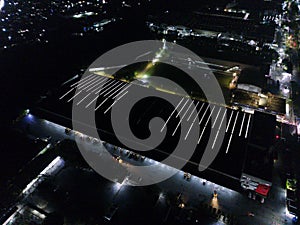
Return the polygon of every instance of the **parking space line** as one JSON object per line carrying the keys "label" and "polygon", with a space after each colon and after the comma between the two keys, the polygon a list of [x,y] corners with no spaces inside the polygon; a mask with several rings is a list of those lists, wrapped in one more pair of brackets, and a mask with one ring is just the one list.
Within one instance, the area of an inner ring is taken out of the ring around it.
{"label": "parking space line", "polygon": [[245,118],[245,115],[247,114],[244,113],[241,126],[240,129],[239,136],[241,136],[242,131]]}
{"label": "parking space line", "polygon": [[232,129],[230,138],[227,146],[226,153],[227,155],[231,142],[232,138],[235,128],[237,120],[239,113],[239,111],[238,111],[235,118],[234,124]]}
{"label": "parking space line", "polygon": [[162,128],[160,132],[164,131],[163,130],[166,126],[172,116],[177,109],[184,99],[185,98],[182,98],[173,111],[170,115],[169,117]]}
{"label": "parking space line", "polygon": [[227,125],[226,132],[227,134],[228,130],[228,129],[230,125],[233,113],[233,109],[231,112],[230,118]]}
{"label": "parking space line", "polygon": [[[196,109],[199,103],[198,101],[196,105],[197,106],[195,106],[187,120],[188,122],[189,120]],[[202,104],[204,104],[203,102]]]}
{"label": "parking space line", "polygon": [[199,138],[198,143],[199,144],[204,133],[206,129],[208,123],[211,117],[213,112],[214,112],[215,106],[214,104],[212,111],[211,109],[211,111],[209,116],[206,122],[201,134]]}
{"label": "parking space line", "polygon": [[212,148],[213,149],[215,145],[215,143],[219,134],[220,130],[222,125],[227,112],[227,108],[225,108],[225,110],[220,124],[218,128],[218,130],[213,143]]}
{"label": "parking space line", "polygon": [[173,137],[176,132],[179,126],[182,122],[185,116],[189,110],[191,106],[193,103],[193,101],[192,101],[189,106],[187,110],[186,110],[184,114],[181,118],[181,119],[177,125],[172,135]]}
{"label": "parking space line", "polygon": [[70,90],[58,99],[60,99],[60,100],[64,98],[64,97],[74,90],[76,88],[73,88]]}
{"label": "parking space line", "polygon": [[249,114],[249,116],[247,126],[245,137],[246,139],[248,135],[248,131],[250,123],[251,118],[251,114]]}
{"label": "parking space line", "polygon": [[185,107],[189,100],[188,98],[185,103],[178,113],[177,112],[176,119],[180,114],[181,112]]}
{"label": "parking space line", "polygon": [[185,137],[185,141],[186,140],[194,124],[196,120],[204,105],[204,104],[203,102],[199,110],[194,118],[194,119]]}
{"label": "parking space line", "polygon": [[91,74],[86,77],[80,80],[79,81],[74,83],[75,84],[70,85],[70,87],[74,87],[75,86],[81,82],[83,82],[83,83],[91,78],[94,74]]}
{"label": "parking space line", "polygon": [[127,91],[123,93],[118,99],[113,102],[109,108],[108,107],[104,113],[105,114],[120,100],[129,92]]}
{"label": "parking space line", "polygon": [[77,103],[77,106],[85,100],[90,94],[89,92],[86,96]]}
{"label": "parking space line", "polygon": [[74,96],[67,101],[68,102],[72,101],[72,100],[78,96],[82,91],[79,91],[78,93],[74,95]]}

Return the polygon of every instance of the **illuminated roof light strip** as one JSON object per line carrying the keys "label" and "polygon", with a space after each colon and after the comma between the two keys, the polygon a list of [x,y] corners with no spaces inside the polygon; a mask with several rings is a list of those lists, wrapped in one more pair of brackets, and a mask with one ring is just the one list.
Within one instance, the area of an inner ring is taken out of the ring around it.
{"label": "illuminated roof light strip", "polygon": [[173,115],[177,109],[184,99],[185,98],[182,98],[173,111],[170,115],[169,117],[162,128],[160,132],[162,132],[166,126],[170,119]]}
{"label": "illuminated roof light strip", "polygon": [[73,88],[70,90],[58,99],[60,99],[60,100],[64,98],[64,97],[74,90],[76,88]]}
{"label": "illuminated roof light strip", "polygon": [[[100,84],[107,79],[105,78],[100,78],[98,81],[88,86],[91,88],[86,87],[85,89],[88,88],[86,91],[88,92],[89,91]],[[90,87],[91,86],[93,87]]]}
{"label": "illuminated roof light strip", "polygon": [[104,113],[105,114],[120,100],[129,92],[127,91],[122,94],[124,95],[121,95],[118,99],[113,102],[109,108],[108,107]]}
{"label": "illuminated roof light strip", "polygon": [[111,87],[109,87],[104,91],[100,94],[102,95],[106,92],[111,90],[113,88],[118,84],[122,82],[118,81],[113,84],[112,82],[112,85],[109,86]]}
{"label": "illuminated roof light strip", "polygon": [[178,113],[177,112],[176,118],[177,118],[185,107],[189,100],[188,98],[185,103]]}
{"label": "illuminated roof light strip", "polygon": [[249,114],[249,116],[247,126],[245,137],[246,139],[248,135],[248,133],[249,127],[251,118],[251,114]]}
{"label": "illuminated roof light strip", "polygon": [[124,87],[118,94],[113,97],[113,99],[117,98],[118,96],[130,87],[133,85],[131,84],[130,84],[125,87],[124,85]]}
{"label": "illuminated roof light strip", "polygon": [[179,126],[182,122],[183,120],[190,108],[193,103],[193,101],[192,101],[187,109],[184,114],[181,118],[181,119],[177,125],[172,135],[173,137],[176,132]]}
{"label": "illuminated roof light strip", "polygon": [[227,125],[226,132],[227,134],[229,126],[231,122],[233,113],[233,111],[232,109],[229,121]]}
{"label": "illuminated roof light strip", "polygon": [[236,124],[239,113],[240,112],[237,112],[233,127],[232,132],[231,130],[231,135],[227,146],[226,153],[227,154],[228,153],[232,138]]}
{"label": "illuminated roof light strip", "polygon": [[242,123],[240,129],[239,136],[241,136],[243,128],[245,117],[246,114],[244,112]]}
{"label": "illuminated roof light strip", "polygon": [[82,91],[79,91],[79,92],[75,94],[75,95],[71,98],[66,102],[69,102],[76,98]]}
{"label": "illuminated roof light strip", "polygon": [[206,122],[201,134],[199,138],[198,143],[199,144],[204,133],[206,129],[208,123],[211,117],[213,112],[214,112],[215,106],[213,106],[213,108]]}
{"label": "illuminated roof light strip", "polygon": [[198,116],[204,105],[204,103],[202,103],[202,104],[194,119],[185,137],[185,141],[186,140],[193,126],[195,121]]}
{"label": "illuminated roof light strip", "polygon": [[80,84],[76,87],[79,89],[81,89],[87,85],[94,82],[99,79],[99,77],[95,77],[89,81],[84,83],[85,84],[79,83]]}
{"label": "illuminated roof light strip", "polygon": [[[103,91],[109,87],[114,81],[115,80],[111,80],[101,86],[100,89],[101,90],[99,90],[94,94],[98,94],[101,95]],[[104,88],[101,87],[105,86],[104,87]]]}
{"label": "illuminated roof light strip", "polygon": [[212,150],[214,148],[216,141],[220,131],[221,127],[221,126],[223,123],[225,116],[227,112],[227,108],[225,108],[225,110],[220,124],[216,135],[212,146]]}
{"label": "illuminated roof light strip", "polygon": [[200,125],[202,122],[210,106],[210,104],[209,103],[204,113],[203,115],[202,113],[202,117],[198,125]]}
{"label": "illuminated roof light strip", "polygon": [[77,106],[83,102],[91,93],[88,93],[86,96],[77,103]]}
{"label": "illuminated roof light strip", "polygon": [[199,103],[200,102],[197,102],[196,106],[195,106],[187,120],[188,122],[189,120],[196,109]]}
{"label": "illuminated roof light strip", "polygon": [[212,127],[213,129],[219,116],[220,112],[222,108],[220,106],[218,113]]}
{"label": "illuminated roof light strip", "polygon": [[70,87],[74,87],[75,86],[81,82],[83,82],[83,83],[87,80],[91,78],[91,77],[95,75],[93,74],[91,74],[86,77],[71,85],[70,86]]}

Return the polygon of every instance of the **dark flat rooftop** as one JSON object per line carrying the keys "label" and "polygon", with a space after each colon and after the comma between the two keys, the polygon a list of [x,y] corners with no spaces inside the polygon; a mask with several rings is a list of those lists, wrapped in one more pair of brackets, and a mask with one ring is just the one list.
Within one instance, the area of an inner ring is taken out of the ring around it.
{"label": "dark flat rooftop", "polygon": [[[213,174],[224,175],[231,179],[238,180],[241,175],[246,148],[250,134],[252,133],[253,115],[221,106],[212,104],[210,105],[214,110],[210,111],[208,103],[181,97],[182,96],[172,95],[173,98],[177,99],[180,116],[185,117],[182,121],[176,117],[176,113],[172,114],[174,107],[166,101],[155,97],[149,97],[144,99],[137,104],[131,112],[130,118],[119,118],[125,120],[129,119],[132,132],[140,139],[146,138],[150,135],[148,127],[151,119],[158,116],[168,122],[166,136],[163,142],[155,149],[145,152],[141,152],[144,156],[160,161],[164,159],[173,152],[178,142],[180,135],[187,136],[186,141],[189,141],[189,131],[175,128],[179,125],[184,125],[192,130],[200,126],[200,133],[199,142],[193,155],[185,169],[197,172],[198,165],[203,155],[211,131],[210,127],[213,125],[219,127],[227,118],[226,131],[222,146],[216,158],[209,168],[209,172],[201,173],[198,175],[211,177]],[[34,113],[41,117],[68,127],[72,126],[71,122],[72,110],[72,101],[75,101],[77,107],[88,110],[90,102],[94,100],[96,96],[92,89],[89,93],[81,87],[82,91],[74,98],[74,90],[69,86],[75,84],[76,80],[71,84],[65,85],[56,93],[39,104],[36,108]],[[114,101],[113,96],[122,97],[120,101],[126,97],[126,91],[139,95],[139,92],[143,89],[147,91],[150,96],[156,92],[153,88],[149,88],[133,85],[116,80],[108,79],[106,85],[102,88],[108,88],[98,98],[96,108],[100,106],[96,112],[96,122],[99,135],[101,139],[121,147],[124,147],[115,136],[111,122],[110,108]],[[122,89],[112,96],[106,95],[114,84],[116,86],[121,85]],[[193,119],[198,116],[200,125],[192,125]],[[197,106],[195,111],[189,110],[188,106],[193,103]],[[211,115],[215,115],[216,120],[212,122]],[[102,79],[100,76],[92,75],[96,79]],[[219,136],[217,134],[214,140],[218,141]],[[214,144],[210,148],[214,151]],[[163,95],[171,95],[168,93],[163,93]],[[190,117],[189,121],[186,120]]]}

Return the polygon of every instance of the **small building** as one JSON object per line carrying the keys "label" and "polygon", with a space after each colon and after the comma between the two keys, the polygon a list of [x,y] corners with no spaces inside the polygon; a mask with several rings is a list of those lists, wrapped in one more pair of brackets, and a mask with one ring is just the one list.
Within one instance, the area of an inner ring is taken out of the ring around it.
{"label": "small building", "polygon": [[244,189],[252,191],[259,195],[263,198],[267,197],[269,192],[272,185],[273,159],[273,153],[271,147],[273,143],[275,135],[276,123],[276,116],[256,111],[254,115],[254,119],[252,125],[249,141],[246,148],[246,155],[244,161],[243,170],[242,175],[240,181],[241,185]]}

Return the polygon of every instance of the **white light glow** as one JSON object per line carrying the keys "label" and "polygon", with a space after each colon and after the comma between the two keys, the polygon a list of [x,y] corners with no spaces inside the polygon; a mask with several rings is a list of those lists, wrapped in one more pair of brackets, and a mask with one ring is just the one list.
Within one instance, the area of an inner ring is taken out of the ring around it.
{"label": "white light glow", "polygon": [[2,10],[5,5],[5,4],[4,0],[0,0],[0,12]]}

